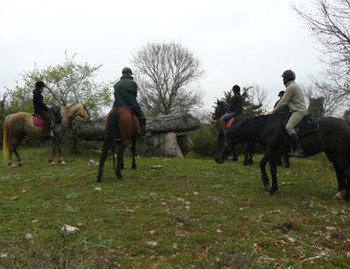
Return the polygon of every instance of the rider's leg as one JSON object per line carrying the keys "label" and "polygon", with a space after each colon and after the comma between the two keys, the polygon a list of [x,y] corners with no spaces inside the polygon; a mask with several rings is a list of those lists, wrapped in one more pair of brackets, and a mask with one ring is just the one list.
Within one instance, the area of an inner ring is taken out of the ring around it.
{"label": "rider's leg", "polygon": [[299,114],[301,113],[294,112],[291,116],[286,126],[286,130],[288,133],[291,139],[292,144],[294,149],[292,156],[297,157],[299,158],[304,157],[303,150],[300,144],[299,138],[294,129],[295,126],[301,121],[304,116],[305,115]]}

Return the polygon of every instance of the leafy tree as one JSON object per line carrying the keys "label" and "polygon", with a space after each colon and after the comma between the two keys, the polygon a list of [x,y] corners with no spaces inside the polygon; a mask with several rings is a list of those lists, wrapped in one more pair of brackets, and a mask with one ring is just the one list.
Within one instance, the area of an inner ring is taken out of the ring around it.
{"label": "leafy tree", "polygon": [[202,98],[199,90],[194,88],[193,83],[197,81],[203,74],[200,61],[187,49],[177,43],[148,43],[137,52],[132,61],[139,75],[137,77],[138,85],[140,90],[139,95],[140,104],[143,108],[145,113],[153,116],[163,114],[168,114],[180,112],[187,112],[201,104]]}
{"label": "leafy tree", "polygon": [[324,98],[322,97],[318,97],[320,98],[313,98],[309,99],[309,103],[308,112],[312,114],[315,117],[319,117],[324,116],[324,108],[323,104],[324,102]]}
{"label": "leafy tree", "polygon": [[[315,0],[314,8],[310,11],[292,6],[293,8],[305,23],[308,27],[310,31],[316,39],[321,45],[321,51],[324,55],[321,59],[327,66],[327,68],[322,76],[324,78],[328,81],[327,88],[336,99],[337,104],[336,109],[339,109],[343,105],[350,101],[350,34],[349,30],[350,26],[350,4],[348,0],[336,0],[332,1],[322,0]],[[316,88],[323,84],[319,80],[315,80]]]}
{"label": "leafy tree", "polygon": [[110,86],[105,83],[96,83],[94,79],[101,66],[91,66],[87,63],[81,64],[74,61],[75,54],[69,58],[66,53],[66,61],[61,65],[49,66],[42,70],[40,70],[36,67],[22,76],[24,84],[23,86],[16,85],[15,89],[7,89],[6,93],[8,102],[7,114],[20,111],[25,111],[29,112],[33,111],[32,94],[36,81],[41,80],[45,82],[49,89],[44,88],[44,94],[45,103],[62,107],[81,101],[87,101],[91,110],[96,117],[104,106],[110,106],[112,101],[110,90]]}
{"label": "leafy tree", "polygon": [[343,117],[350,125],[350,109],[349,109],[345,111]]}

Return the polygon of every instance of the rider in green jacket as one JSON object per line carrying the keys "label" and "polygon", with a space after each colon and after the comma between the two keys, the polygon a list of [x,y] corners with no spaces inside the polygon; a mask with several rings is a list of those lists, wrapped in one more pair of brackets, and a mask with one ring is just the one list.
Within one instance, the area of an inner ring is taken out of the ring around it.
{"label": "rider in green jacket", "polygon": [[113,107],[127,107],[133,110],[134,113],[138,119],[140,124],[140,130],[141,128],[140,135],[143,137],[149,137],[151,134],[145,130],[146,124],[146,118],[144,114],[136,100],[138,91],[138,87],[136,82],[134,81],[132,76],[133,74],[131,68],[125,67],[122,71],[122,75],[120,79],[114,86],[114,93],[115,99]]}

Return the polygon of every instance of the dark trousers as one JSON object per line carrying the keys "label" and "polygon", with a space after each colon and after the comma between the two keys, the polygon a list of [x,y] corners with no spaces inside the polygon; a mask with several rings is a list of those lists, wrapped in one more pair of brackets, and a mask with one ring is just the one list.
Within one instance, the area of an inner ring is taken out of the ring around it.
{"label": "dark trousers", "polygon": [[44,110],[40,110],[35,113],[42,118],[44,122],[43,129],[43,137],[47,136],[50,132],[51,124],[51,118],[49,114],[49,113]]}

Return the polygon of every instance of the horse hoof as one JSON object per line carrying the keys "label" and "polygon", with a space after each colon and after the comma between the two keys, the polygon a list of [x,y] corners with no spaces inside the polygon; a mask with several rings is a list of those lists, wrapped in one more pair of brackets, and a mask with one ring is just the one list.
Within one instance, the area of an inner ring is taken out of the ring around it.
{"label": "horse hoof", "polygon": [[274,195],[269,191],[267,191],[266,190],[265,195],[270,196]]}
{"label": "horse hoof", "polygon": [[51,167],[52,166],[55,166],[56,165],[55,162],[51,161],[53,162],[50,162]]}
{"label": "horse hoof", "polygon": [[65,166],[66,164],[63,160],[60,164],[61,166]]}
{"label": "horse hoof", "polygon": [[333,198],[336,199],[341,199],[342,197],[342,192],[340,191],[338,191],[334,196]]}
{"label": "horse hoof", "polygon": [[23,164],[20,162],[18,164],[19,167],[22,167]]}
{"label": "horse hoof", "polygon": [[264,187],[265,191],[268,191],[270,188],[270,184],[265,184]]}
{"label": "horse hoof", "polygon": [[17,166],[14,164],[10,164],[8,165],[12,168],[15,168]]}

